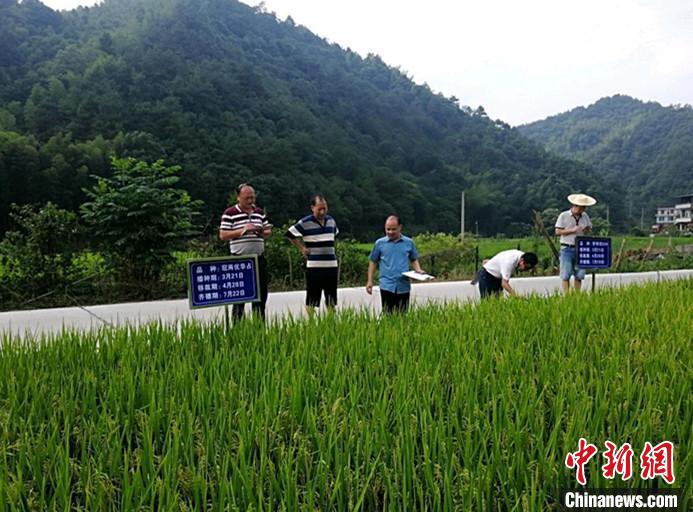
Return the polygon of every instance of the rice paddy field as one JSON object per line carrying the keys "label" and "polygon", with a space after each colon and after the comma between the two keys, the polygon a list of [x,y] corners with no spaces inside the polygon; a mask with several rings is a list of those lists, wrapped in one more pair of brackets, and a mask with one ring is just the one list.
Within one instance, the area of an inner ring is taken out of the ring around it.
{"label": "rice paddy field", "polygon": [[[560,488],[577,488],[575,472],[565,467],[566,454],[577,450],[580,437],[598,446],[601,453],[587,464],[588,488],[679,488],[684,502],[679,510],[690,510],[692,477],[693,280],[562,297],[515,299],[417,309],[404,316],[380,318],[353,312],[267,326],[246,320],[226,333],[223,326],[191,323],[105,330],[89,334],[67,332],[50,339],[20,341],[5,337],[0,348],[0,498],[4,510],[465,510],[558,511]],[[639,456],[645,443],[674,442],[676,483],[640,479]],[[625,482],[602,477],[604,441],[633,445],[633,478]]]}
{"label": "rice paddy field", "polygon": [[[519,248],[526,251],[535,251],[541,257],[550,257],[551,253],[547,243],[542,239],[534,237],[526,237],[524,238],[509,238],[505,239],[489,238],[481,238],[476,241],[480,254],[484,258],[488,258],[503,250]],[[651,245],[653,249],[664,249],[693,244],[693,238],[684,236],[667,236],[661,235],[656,237],[616,236],[611,236],[614,259],[623,245],[624,252],[639,250],[645,250]],[[559,238],[554,238],[557,246]]]}

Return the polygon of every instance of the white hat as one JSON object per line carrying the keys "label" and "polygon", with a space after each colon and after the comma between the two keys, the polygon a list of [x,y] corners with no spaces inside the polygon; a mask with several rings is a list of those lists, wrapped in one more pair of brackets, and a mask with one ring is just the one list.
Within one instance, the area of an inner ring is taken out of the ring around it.
{"label": "white hat", "polygon": [[570,194],[567,198],[570,203],[577,206],[591,206],[597,203],[596,199],[590,196],[583,194]]}

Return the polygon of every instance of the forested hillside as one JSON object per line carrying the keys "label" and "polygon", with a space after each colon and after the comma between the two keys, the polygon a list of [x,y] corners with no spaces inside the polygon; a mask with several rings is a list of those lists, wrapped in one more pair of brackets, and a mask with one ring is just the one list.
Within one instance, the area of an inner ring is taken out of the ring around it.
{"label": "forested hillside", "polygon": [[594,166],[604,176],[619,180],[626,190],[626,213],[632,221],[640,217],[641,208],[645,208],[647,219],[651,219],[657,206],[673,205],[673,196],[693,192],[693,110],[690,105],[666,107],[654,102],[646,103],[627,96],[618,95],[608,98],[604,98],[586,108],[582,107],[518,128],[521,133],[545,145],[547,149],[571,158],[577,158]]}
{"label": "forested hillside", "polygon": [[95,184],[92,175],[110,176],[110,155],[153,161],[162,158],[166,164],[182,166],[181,186],[204,203],[199,229],[214,232],[233,185],[250,179],[259,191],[259,203],[267,208],[275,225],[304,214],[308,194],[318,191],[325,193],[344,233],[366,239],[381,231],[383,217],[393,210],[403,215],[409,232],[459,230],[459,193],[466,190],[468,223],[478,222],[481,233],[519,233],[528,229],[531,208],[561,207],[568,192],[590,192],[611,205],[612,221],[620,221],[619,189],[585,165],[552,155],[501,121],[489,120],[482,107],[472,109],[412,82],[405,73],[372,55],[365,58],[326,41],[295,24],[232,0],[108,0],[99,6],[58,13],[33,0],[0,0],[0,233],[8,228],[9,203],[54,203],[73,212],[86,200],[83,190]]}

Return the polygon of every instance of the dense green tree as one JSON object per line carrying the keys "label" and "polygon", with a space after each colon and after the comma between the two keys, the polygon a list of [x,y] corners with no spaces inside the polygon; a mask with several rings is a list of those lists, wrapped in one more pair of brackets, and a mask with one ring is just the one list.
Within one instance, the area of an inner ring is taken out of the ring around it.
{"label": "dense green tree", "polygon": [[0,242],[0,304],[20,307],[25,303],[43,295],[61,291],[71,279],[83,277],[76,272],[72,260],[79,247],[79,226],[76,214],[59,208],[50,202],[42,207],[34,205],[12,206],[9,217],[12,222],[12,228]]}
{"label": "dense green tree", "polygon": [[129,276],[128,281],[138,283],[144,288],[156,280],[163,266],[172,260],[172,251],[182,247],[182,242],[196,233],[194,218],[201,203],[192,200],[186,191],[175,188],[179,178],[180,166],[165,166],[161,160],[151,164],[131,158],[113,158],[113,174],[111,178],[96,177],[97,184],[86,192],[90,200],[81,206],[81,214],[91,239],[97,247],[117,260],[124,276]]}
{"label": "dense green tree", "polygon": [[61,207],[75,212],[85,198],[83,188],[90,184],[89,177],[91,174],[104,176],[110,172],[110,156],[113,151],[111,143],[98,136],[89,141],[74,142],[70,133],[59,133],[42,143],[32,136],[27,136],[11,131],[0,131],[0,233],[9,228],[9,207],[11,203],[26,204],[36,204],[50,201]]}

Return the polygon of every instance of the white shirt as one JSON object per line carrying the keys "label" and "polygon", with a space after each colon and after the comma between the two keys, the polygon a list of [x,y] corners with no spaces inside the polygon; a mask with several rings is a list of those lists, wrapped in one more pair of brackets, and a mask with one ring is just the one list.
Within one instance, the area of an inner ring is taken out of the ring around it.
{"label": "white shirt", "polygon": [[[583,212],[579,218],[573,215],[571,209],[563,212],[559,215],[555,225],[556,228],[567,229],[571,229],[579,225],[585,228],[593,226],[590,219],[586,212]],[[562,235],[560,237],[560,244],[575,245],[575,239],[578,234],[572,233],[574,234]]]}
{"label": "white shirt", "polygon": [[486,271],[495,277],[500,279],[509,280],[517,267],[521,258],[524,254],[524,252],[519,250],[507,250],[498,253],[485,264],[482,266]]}

